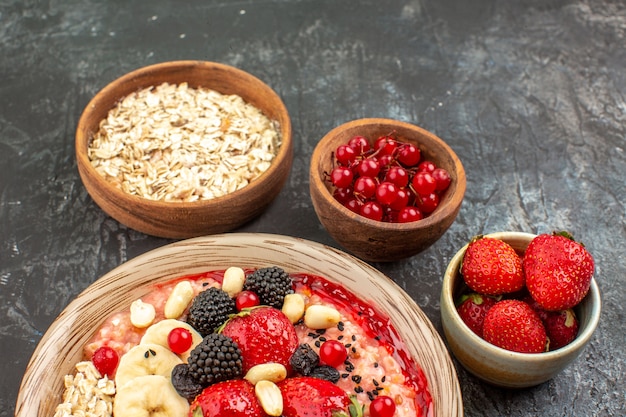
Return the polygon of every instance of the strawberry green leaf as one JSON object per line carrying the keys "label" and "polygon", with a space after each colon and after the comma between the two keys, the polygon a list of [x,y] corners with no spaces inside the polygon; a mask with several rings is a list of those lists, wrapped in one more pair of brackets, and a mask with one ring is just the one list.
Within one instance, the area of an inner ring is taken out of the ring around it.
{"label": "strawberry green leaf", "polygon": [[354,394],[350,396],[351,403],[348,407],[348,409],[350,413],[350,417],[363,417],[364,413],[364,405],[363,405],[359,403],[357,398]]}
{"label": "strawberry green leaf", "polygon": [[562,236],[568,239],[573,240],[575,239],[573,237],[569,232],[565,231],[553,231],[552,235],[553,234],[555,236]]}

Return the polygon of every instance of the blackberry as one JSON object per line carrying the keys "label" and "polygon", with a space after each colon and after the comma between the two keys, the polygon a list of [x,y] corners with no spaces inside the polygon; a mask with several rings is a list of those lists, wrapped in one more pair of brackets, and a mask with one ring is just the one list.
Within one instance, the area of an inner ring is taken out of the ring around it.
{"label": "blackberry", "polygon": [[171,381],[178,394],[185,398],[190,402],[194,400],[196,396],[200,394],[204,388],[201,384],[197,383],[189,373],[189,365],[182,363],[174,367],[171,374]]}
{"label": "blackberry", "polygon": [[282,307],[285,295],[290,294],[294,292],[291,277],[281,268],[275,266],[273,267],[262,268],[255,271],[247,276],[244,285],[244,290],[254,291],[259,296],[261,304],[271,306],[279,309]]}
{"label": "blackberry", "polygon": [[308,344],[304,343],[298,346],[292,355],[290,359],[290,364],[295,371],[305,376],[309,376],[314,369],[319,365],[319,356]]}
{"label": "blackberry", "polygon": [[230,314],[236,313],[235,301],[224,291],[218,288],[211,287],[206,290],[201,292],[195,297],[189,310],[187,322],[199,332],[203,337],[212,333],[228,319]]}
{"label": "blackberry", "polygon": [[189,368],[188,372],[195,382],[204,387],[223,381],[236,378],[242,376],[242,359],[241,352],[236,342],[231,338],[222,334],[209,334],[191,351],[188,360]]}

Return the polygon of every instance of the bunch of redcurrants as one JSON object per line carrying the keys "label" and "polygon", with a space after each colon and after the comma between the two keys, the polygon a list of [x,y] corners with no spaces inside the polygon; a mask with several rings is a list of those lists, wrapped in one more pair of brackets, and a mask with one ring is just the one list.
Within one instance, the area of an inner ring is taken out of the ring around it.
{"label": "bunch of redcurrants", "polygon": [[451,182],[449,171],[436,166],[433,161],[423,160],[420,148],[414,144],[402,140],[393,132],[378,137],[372,144],[365,136],[354,136],[348,142],[337,147],[334,157],[336,165],[328,175],[328,179],[334,187],[333,195],[336,200],[352,211],[372,220],[387,222],[410,222],[420,220],[430,215],[438,206],[443,193],[447,190]]}

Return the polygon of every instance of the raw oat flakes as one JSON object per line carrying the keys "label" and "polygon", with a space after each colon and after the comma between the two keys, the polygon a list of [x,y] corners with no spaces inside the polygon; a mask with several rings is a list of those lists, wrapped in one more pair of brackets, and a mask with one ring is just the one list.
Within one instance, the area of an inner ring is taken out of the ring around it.
{"label": "raw oat flakes", "polygon": [[236,95],[224,95],[209,89],[189,87],[186,83],[175,85],[166,83],[145,89],[129,95],[119,102],[100,123],[99,130],[89,144],[88,154],[92,164],[101,175],[127,193],[154,200],[175,201],[193,201],[210,199],[230,193],[244,187],[268,169],[280,146],[281,139],[277,126],[258,109]]}
{"label": "raw oat flakes", "polygon": [[63,402],[58,405],[55,411],[54,417],[108,417],[112,416],[113,408],[113,397],[115,394],[115,386],[114,381],[100,375],[91,361],[83,361],[76,364],[76,375],[66,375],[64,380],[65,386],[65,390],[63,396]]}

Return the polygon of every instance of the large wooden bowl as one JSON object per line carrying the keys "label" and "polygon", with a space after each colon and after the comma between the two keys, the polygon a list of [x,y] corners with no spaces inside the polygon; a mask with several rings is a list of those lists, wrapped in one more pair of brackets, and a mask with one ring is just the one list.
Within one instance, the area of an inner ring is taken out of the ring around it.
{"label": "large wooden bowl", "polygon": [[[600,292],[596,281],[592,278],[590,290],[583,300],[574,309],[579,320],[579,331],[576,339],[569,344],[553,351],[537,354],[512,352],[493,345],[476,335],[462,320],[457,312],[455,302],[461,294],[464,286],[463,278],[459,271],[468,245],[464,245],[454,256],[447,267],[443,280],[440,304],[443,330],[451,350],[463,367],[479,378],[493,385],[508,388],[525,388],[537,385],[547,381],[554,377],[578,358],[588,344],[599,322],[601,311],[601,301]],[[520,253],[524,252],[529,244],[536,235],[522,232],[497,232],[485,236],[505,241]]]}
{"label": "large wooden bowl", "polygon": [[155,285],[180,276],[214,270],[222,270],[231,266],[255,268],[276,265],[290,272],[303,272],[320,275],[341,285],[376,306],[389,317],[409,352],[425,374],[433,401],[432,417],[461,417],[463,413],[461,393],[455,370],[442,340],[427,317],[411,298],[390,279],[369,265],[340,251],[317,243],[295,238],[267,234],[229,233],[179,241],[139,256],[121,265],[99,279],[79,295],[59,316],[44,335],[32,356],[25,373],[18,396],[15,417],[52,416],[63,392],[63,375],[73,372],[73,367],[82,357],[82,347],[109,314],[127,308],[131,303],[151,290]]}
{"label": "large wooden bowl", "polygon": [[[233,67],[217,63],[200,61],[175,61],[148,66],[131,72],[112,82],[95,95],[86,107],[78,123],[75,142],[77,163],[80,176],[90,196],[110,216],[129,227],[147,234],[169,238],[186,238],[229,231],[258,216],[278,195],[290,172],[293,158],[292,131],[289,114],[280,97],[267,85],[253,75]],[[189,203],[156,201],[129,194],[112,185],[97,172],[91,164],[87,152],[89,143],[99,128],[99,123],[120,100],[129,94],[141,89],[165,83],[176,84],[186,82],[192,87],[204,87],[226,94],[236,94],[259,109],[271,120],[276,121],[279,126],[282,144],[270,168],[254,181],[242,189],[211,200],[203,200]]]}
{"label": "large wooden bowl", "polygon": [[[380,262],[393,261],[409,257],[418,253],[429,247],[441,237],[454,221],[460,209],[466,188],[466,179],[463,165],[452,149],[442,140],[432,133],[412,124],[389,119],[373,118],[352,121],[336,127],[324,136],[317,145],[311,157],[310,172],[310,192],[313,204],[320,221],[327,231],[342,247],[363,260]],[[346,143],[354,136],[361,135],[373,140],[381,135],[388,134],[395,130],[400,138],[418,145],[422,152],[423,159],[431,160],[438,166],[444,168],[450,173],[452,180],[450,186],[441,199],[439,207],[428,217],[418,221],[407,223],[390,223],[371,220],[353,212],[342,205],[332,195],[332,186],[326,178],[333,168],[333,155],[338,146]]]}

